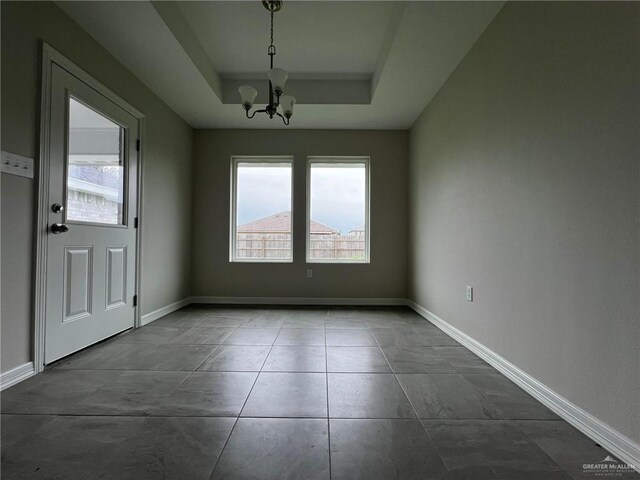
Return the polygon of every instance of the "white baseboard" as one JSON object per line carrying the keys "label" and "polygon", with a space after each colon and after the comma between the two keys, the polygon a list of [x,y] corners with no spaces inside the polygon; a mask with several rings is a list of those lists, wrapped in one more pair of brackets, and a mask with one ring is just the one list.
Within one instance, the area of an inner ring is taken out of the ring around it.
{"label": "white baseboard", "polygon": [[192,303],[190,297],[186,297],[186,298],[163,307],[142,316],[141,321],[141,326],[146,325],[158,319],[182,308]]}
{"label": "white baseboard", "polygon": [[403,298],[326,298],[304,297],[225,297],[203,296],[190,297],[191,303],[210,304],[243,304],[266,305],[325,305],[378,306],[406,306],[407,300]]}
{"label": "white baseboard", "polygon": [[0,374],[0,391],[1,391],[26,379],[34,375],[35,371],[33,362],[29,362],[24,364],[7,371]]}
{"label": "white baseboard", "polygon": [[425,308],[409,300],[406,304],[430,322],[454,339],[472,351],[562,418],[623,461],[640,471],[640,445],[555,392],[516,366],[476,340],[454,327]]}

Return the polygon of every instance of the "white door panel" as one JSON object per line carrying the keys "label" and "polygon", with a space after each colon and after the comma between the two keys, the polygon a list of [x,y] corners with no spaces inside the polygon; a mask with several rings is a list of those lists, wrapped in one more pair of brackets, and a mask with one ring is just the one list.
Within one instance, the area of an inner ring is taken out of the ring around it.
{"label": "white door panel", "polygon": [[46,276],[45,363],[49,363],[117,333],[134,326],[135,311],[133,301],[135,290],[136,231],[134,227],[137,210],[137,157],[138,122],[135,117],[59,66],[53,64],[51,81],[51,109],[49,151],[50,159],[48,231]]}
{"label": "white door panel", "polygon": [[127,245],[120,246],[107,246],[106,285],[107,289],[106,296],[107,301],[106,306],[107,309],[115,308],[126,303],[126,290],[127,280],[126,276],[127,256]]}

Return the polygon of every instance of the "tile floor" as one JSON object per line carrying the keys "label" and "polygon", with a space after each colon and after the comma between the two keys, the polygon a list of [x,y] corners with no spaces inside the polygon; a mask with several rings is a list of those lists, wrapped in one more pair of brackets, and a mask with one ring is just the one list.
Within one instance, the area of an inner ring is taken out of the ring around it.
{"label": "tile floor", "polygon": [[408,309],[304,308],[243,308],[191,306],[58,362],[43,373],[2,392],[2,479],[160,479],[368,479],[531,479],[538,480],[602,478],[583,470],[584,463],[598,463],[609,454],[570,426],[477,357]]}

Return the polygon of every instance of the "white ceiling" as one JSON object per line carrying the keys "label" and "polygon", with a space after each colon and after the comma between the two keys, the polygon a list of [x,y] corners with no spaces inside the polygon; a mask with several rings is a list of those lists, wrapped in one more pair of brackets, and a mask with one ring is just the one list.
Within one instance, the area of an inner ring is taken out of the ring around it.
{"label": "white ceiling", "polygon": [[134,1],[130,2],[58,2],[59,6],[194,128],[327,128],[404,129],[411,125],[501,8],[504,2],[432,2],[330,1],[316,2],[285,0],[281,11],[275,14],[276,66],[284,68],[292,75],[286,90],[298,99],[290,127],[284,127],[280,121],[257,116],[252,120],[245,119],[236,86],[248,82],[261,92],[255,102],[265,102],[267,86],[263,72],[268,68],[269,14],[258,0],[245,1],[169,2]]}

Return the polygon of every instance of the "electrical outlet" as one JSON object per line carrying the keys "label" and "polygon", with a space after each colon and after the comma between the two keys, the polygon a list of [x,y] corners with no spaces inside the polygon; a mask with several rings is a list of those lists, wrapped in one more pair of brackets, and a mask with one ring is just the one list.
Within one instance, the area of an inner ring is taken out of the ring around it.
{"label": "electrical outlet", "polygon": [[307,273],[306,274],[307,278],[312,278],[313,274],[313,270],[311,269],[307,269]]}
{"label": "electrical outlet", "polygon": [[33,179],[33,159],[5,151],[2,150],[0,164],[2,173],[6,173]]}
{"label": "electrical outlet", "polygon": [[470,302],[474,301],[473,300],[473,287],[469,286],[466,286],[465,295],[466,300]]}

